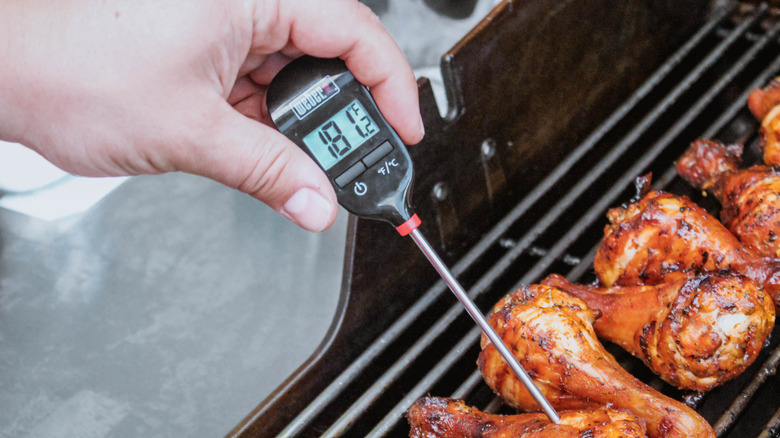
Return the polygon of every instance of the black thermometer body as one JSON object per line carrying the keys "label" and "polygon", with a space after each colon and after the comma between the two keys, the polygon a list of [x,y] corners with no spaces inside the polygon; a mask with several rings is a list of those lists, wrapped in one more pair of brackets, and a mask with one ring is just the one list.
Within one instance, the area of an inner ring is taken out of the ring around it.
{"label": "black thermometer body", "polygon": [[278,73],[269,86],[267,94],[267,106],[273,122],[279,130],[312,157],[328,177],[342,206],[355,215],[389,222],[404,235],[419,224],[419,219],[411,213],[410,196],[413,177],[413,167],[410,157],[402,140],[382,116],[367,88],[358,82],[340,59],[324,59],[304,56],[291,62]]}

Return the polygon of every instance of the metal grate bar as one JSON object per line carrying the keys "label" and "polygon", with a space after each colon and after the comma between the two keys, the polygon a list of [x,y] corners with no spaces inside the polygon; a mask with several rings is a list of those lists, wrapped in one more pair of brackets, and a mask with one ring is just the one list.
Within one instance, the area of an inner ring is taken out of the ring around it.
{"label": "metal grate bar", "polygon": [[451,398],[462,399],[466,399],[479,385],[482,381],[482,377],[481,373],[478,369],[473,372],[469,376],[457,390],[452,394]]}
{"label": "metal grate bar", "polygon": [[576,281],[582,277],[586,272],[592,268],[592,263],[595,258],[596,253],[600,245],[600,242],[598,242],[589,250],[586,256],[582,258],[581,263],[576,266],[572,269],[566,274],[566,278],[572,281]]}
{"label": "metal grate bar", "polygon": [[[461,306],[453,306],[432,326],[378,379],[337,419],[331,429],[340,432],[347,429],[347,426],[353,424],[385,391],[413,362],[426,349],[445,331],[456,318],[462,314],[463,310]],[[332,434],[328,436],[339,436]]]}
{"label": "metal grate bar", "polygon": [[749,385],[738,395],[728,409],[718,420],[714,426],[715,431],[718,437],[722,437],[730,428],[758,390],[763,384],[769,376],[774,375],[780,362],[780,346],[778,346],[770,357],[762,365],[761,369],[756,375]]}
{"label": "metal grate bar", "polygon": [[[503,217],[454,267],[453,271],[457,276],[481,257],[487,249],[500,239],[513,224],[533,207],[549,189],[576,165],[580,162],[585,155],[622,121],[622,119],[644,99],[709,35],[735,10],[738,5],[734,4],[718,13],[714,18],[701,28],[679,49],[665,61],[661,67],[657,70],[606,120],[575,149],[565,158],[539,183],[524,197],[522,201]],[[439,282],[434,287],[446,290],[444,282]],[[755,14],[764,14],[763,8]]]}
{"label": "metal grate bar", "polygon": [[450,395],[450,398],[457,399],[467,399],[474,389],[479,385],[482,380],[481,372],[476,371],[471,373],[467,379]]}
{"label": "metal grate bar", "polygon": [[[677,100],[694,83],[703,76],[706,71],[715,64],[720,57],[763,16],[767,9],[763,4],[751,17],[740,24],[727,39],[721,42],[715,49],[711,50],[707,57],[679,83],[677,87],[670,93],[647,115],[606,155],[560,200],[530,229],[518,243],[495,264],[491,272],[503,273],[531,244],[557,220],[562,216],[568,206],[572,204],[584,194],[590,186],[612,166]],[[562,252],[552,250],[545,259],[551,261],[560,256]],[[487,286],[479,282],[472,287],[476,289]],[[487,277],[483,277],[484,281],[490,284],[494,279]]]}
{"label": "metal grate bar", "polygon": [[[712,138],[728,124],[732,120],[735,118],[738,112],[745,108],[748,96],[751,91],[764,85],[780,70],[780,56],[759,74],[755,80],[751,82],[729,108],[724,112],[718,118],[699,138]],[[673,166],[665,172],[655,185],[658,187],[667,187],[677,175],[676,167]]]}
{"label": "metal grate bar", "polygon": [[[738,112],[745,108],[745,103],[750,92],[754,89],[761,87],[766,83],[780,71],[780,56],[762,71],[744,90],[740,95],[719,117],[713,124],[708,127],[700,137],[703,138],[712,138],[720,131],[731,121],[735,118]],[[575,281],[582,277],[590,267],[600,244],[596,243],[573,269],[568,272],[566,276],[570,281]],[[677,175],[676,165],[673,164],[660,178],[656,179],[653,185],[657,189],[661,189],[667,187]]]}
{"label": "metal grate bar", "polygon": [[485,407],[484,412],[491,413],[496,413],[500,409],[503,404],[502,400],[500,398],[496,397]]}
{"label": "metal grate bar", "polygon": [[[780,57],[778,57],[753,80],[744,90],[740,95],[720,116],[715,122],[708,127],[701,136],[703,138],[712,138],[720,131],[731,121],[735,118],[738,112],[745,108],[745,103],[749,94],[752,90],[762,86],[780,70]],[[589,251],[580,264],[576,266],[567,274],[567,278],[574,282],[580,278],[591,265],[600,244],[596,243]],[[663,189],[668,186],[677,175],[676,165],[674,163],[654,184],[654,189]],[[741,409],[731,412],[735,416],[733,420],[741,413]],[[778,423],[772,423],[774,428],[780,425],[780,418],[777,418]],[[697,404],[701,403],[703,399],[698,399]]]}
{"label": "metal grate bar", "polygon": [[766,427],[759,436],[758,438],[777,438],[780,434],[780,409],[778,409],[772,417],[768,423]]}
{"label": "metal grate bar", "polygon": [[[385,350],[387,346],[397,339],[400,334],[419,317],[421,313],[430,307],[446,288],[443,281],[438,281],[435,286],[430,289],[404,313],[347,368],[295,417],[279,435],[284,436],[294,436],[298,434],[338,396],[354,381],[371,362]],[[447,326],[458,314],[454,312],[448,312],[436,323]],[[401,371],[405,370],[409,362],[397,361],[394,367],[399,367]],[[452,317],[448,317],[449,313],[453,313]],[[438,287],[440,282],[443,287]]]}
{"label": "metal grate bar", "polygon": [[439,380],[456,362],[462,358],[462,354],[478,340],[481,333],[479,327],[475,327],[466,334],[461,341],[430,370],[413,388],[408,391],[403,399],[397,403],[375,427],[367,437],[381,437],[386,435],[415,401],[425,394],[435,382]]}
{"label": "metal grate bar", "polygon": [[[628,185],[677,137],[734,78],[773,39],[780,30],[780,23],[776,23],[760,40],[741,56],[735,64],[701,97],[695,103],[646,153],[617,180],[610,190],[601,197],[570,229],[556,244],[544,258],[535,264],[533,269],[524,275],[514,288],[527,284],[540,276],[575,240],[579,238],[588,226],[611,205]],[[580,190],[572,190],[572,193],[577,192],[577,196],[586,191],[584,187]],[[558,207],[557,203],[550,212],[554,212]],[[583,178],[582,183],[587,179]]]}

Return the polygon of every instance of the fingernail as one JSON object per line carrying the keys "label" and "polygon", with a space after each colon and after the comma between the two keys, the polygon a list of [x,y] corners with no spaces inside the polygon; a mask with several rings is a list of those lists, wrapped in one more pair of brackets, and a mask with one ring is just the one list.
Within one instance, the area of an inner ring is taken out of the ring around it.
{"label": "fingernail", "polygon": [[285,217],[308,231],[319,232],[324,230],[329,224],[333,206],[316,191],[309,188],[300,189],[285,203],[280,212]]}
{"label": "fingernail", "polygon": [[420,120],[420,131],[423,137],[425,134],[425,129],[422,117],[421,115]]}

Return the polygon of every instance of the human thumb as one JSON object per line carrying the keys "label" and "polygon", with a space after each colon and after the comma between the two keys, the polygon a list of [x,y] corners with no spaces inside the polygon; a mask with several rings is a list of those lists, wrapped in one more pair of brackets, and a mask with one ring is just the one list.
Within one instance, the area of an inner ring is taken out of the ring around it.
{"label": "human thumb", "polygon": [[283,216],[304,229],[315,232],[325,231],[334,221],[337,213],[335,193],[323,171],[302,150],[276,130],[241,114],[226,104],[211,125],[210,142],[199,148],[201,156],[191,157],[186,167],[193,167],[183,170],[202,175],[242,191],[265,203]]}

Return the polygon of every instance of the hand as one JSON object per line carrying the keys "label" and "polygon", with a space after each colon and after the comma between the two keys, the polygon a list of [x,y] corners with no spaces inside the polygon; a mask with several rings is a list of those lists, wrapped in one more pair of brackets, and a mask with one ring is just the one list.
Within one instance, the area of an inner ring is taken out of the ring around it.
{"label": "hand", "polygon": [[209,0],[175,1],[168,0],[102,1],[75,0],[67,2],[5,2],[0,8],[0,37],[9,43],[0,48],[4,66],[0,70],[0,139],[23,143],[65,170],[79,175],[97,176],[147,174],[180,171],[206,176],[255,197],[308,231],[322,231],[331,225],[337,213],[335,194],[323,173],[304,152],[271,127],[264,100],[268,83],[289,60],[303,53],[321,57],[342,57],[358,80],[369,87],[384,116],[408,144],[418,143],[423,135],[414,75],[398,48],[370,9],[354,0]]}

